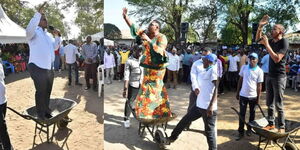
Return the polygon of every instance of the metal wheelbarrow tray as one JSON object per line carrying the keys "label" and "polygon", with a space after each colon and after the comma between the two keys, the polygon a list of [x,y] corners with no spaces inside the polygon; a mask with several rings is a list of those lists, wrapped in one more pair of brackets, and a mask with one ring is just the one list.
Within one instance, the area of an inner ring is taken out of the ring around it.
{"label": "metal wheelbarrow tray", "polygon": [[176,118],[178,116],[174,113],[172,113],[171,117],[164,117],[156,119],[146,119],[137,117],[134,110],[128,102],[128,105],[135,119],[139,121],[138,135],[142,138],[145,133],[145,129],[147,129],[150,134],[155,142],[160,145],[159,146],[160,148],[164,148],[166,144],[167,145],[171,144],[166,142],[166,137],[168,137],[166,131],[169,120],[170,121]]}
{"label": "metal wheelbarrow tray", "polygon": [[[36,107],[34,106],[31,107],[27,109],[22,113],[20,113],[12,108],[8,107],[7,108],[23,118],[29,120],[33,120],[36,124],[35,129],[35,133],[34,137],[33,146],[35,145],[35,140],[37,133],[38,130],[39,134],[42,132],[46,134],[47,134],[47,142],[51,142],[53,141],[53,137],[55,130],[57,124],[58,128],[62,128],[66,127],[68,123],[73,121],[66,116],[70,113],[69,112],[78,104],[74,101],[69,99],[61,98],[57,98],[55,99],[50,99],[49,106],[51,110],[52,118],[47,119],[43,120],[37,117]],[[50,138],[49,137],[49,128],[52,124],[53,125],[52,134]]]}
{"label": "metal wheelbarrow tray", "polygon": [[[250,126],[252,128],[252,132],[258,135],[259,137],[259,142],[257,150],[258,149],[259,150],[261,142],[266,141],[267,141],[266,146],[265,144],[264,150],[265,150],[269,143],[273,141],[275,143],[282,149],[285,150],[298,150],[298,148],[295,143],[294,140],[300,127],[300,122],[289,120],[285,120],[285,131],[284,133],[280,133],[275,130],[269,130],[263,129],[264,127],[268,125],[268,121],[261,108],[259,105],[257,105],[261,112],[263,116],[264,117],[247,123],[245,120],[242,120],[245,124]],[[284,141],[282,145],[281,146],[278,142],[279,139],[284,139]],[[240,114],[235,108],[231,107],[238,115],[241,118]],[[275,123],[277,126],[277,117]]]}

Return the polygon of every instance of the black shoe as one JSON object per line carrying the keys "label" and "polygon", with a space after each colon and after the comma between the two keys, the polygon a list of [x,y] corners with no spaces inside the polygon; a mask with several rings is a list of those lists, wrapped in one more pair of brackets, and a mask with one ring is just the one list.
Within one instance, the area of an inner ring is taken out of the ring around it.
{"label": "black shoe", "polygon": [[82,86],[82,84],[78,82],[76,83],[75,84],[75,85]]}
{"label": "black shoe", "polygon": [[250,129],[246,131],[246,135],[249,136],[253,135],[252,134],[252,133],[251,129]]}
{"label": "black shoe", "polygon": [[239,133],[235,140],[237,141],[241,140],[244,136],[244,134],[240,133]]}
{"label": "black shoe", "polygon": [[175,138],[171,136],[169,137],[167,137],[166,140],[166,144],[170,145],[171,143],[175,142],[176,138]]}
{"label": "black shoe", "polygon": [[89,90],[91,88],[89,87],[85,87],[84,90]]}
{"label": "black shoe", "polygon": [[46,113],[45,116],[45,118],[49,119],[53,117],[51,113]]}

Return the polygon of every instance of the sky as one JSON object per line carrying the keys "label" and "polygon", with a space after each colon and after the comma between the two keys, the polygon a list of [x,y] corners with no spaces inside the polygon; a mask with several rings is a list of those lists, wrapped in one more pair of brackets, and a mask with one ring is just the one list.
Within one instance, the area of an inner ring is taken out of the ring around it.
{"label": "sky", "polygon": [[[116,25],[120,30],[124,30],[129,29],[129,28],[124,20],[122,16],[122,8],[126,7],[129,11],[135,8],[133,7],[129,7],[128,3],[124,0],[104,0],[104,23],[110,23]],[[137,21],[133,18],[135,17],[130,17],[131,21],[133,22]]]}
{"label": "sky", "polygon": [[[76,14],[75,9],[76,8],[72,7],[67,10],[62,10],[62,14],[66,17],[62,20],[65,22],[67,22],[67,23],[70,27],[70,31],[73,31],[69,33],[68,32],[69,39],[73,38],[74,39],[78,37],[79,35],[80,30],[78,26],[75,23]],[[23,0],[21,1],[25,1],[29,2],[29,7],[33,8],[35,6],[41,4],[46,1],[51,2],[55,1],[53,0]]]}

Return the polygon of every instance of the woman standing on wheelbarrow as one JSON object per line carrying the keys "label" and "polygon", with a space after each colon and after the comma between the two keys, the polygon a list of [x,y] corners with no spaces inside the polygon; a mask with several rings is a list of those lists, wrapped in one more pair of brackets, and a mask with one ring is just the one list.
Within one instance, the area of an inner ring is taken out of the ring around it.
{"label": "woman standing on wheelbarrow", "polygon": [[163,82],[163,78],[165,74],[166,68],[168,64],[167,61],[167,55],[165,50],[167,46],[167,39],[165,35],[159,32],[160,28],[160,24],[157,20],[153,20],[149,25],[147,31],[139,29],[129,20],[127,13],[127,8],[123,8],[123,17],[126,22],[130,28],[133,37],[142,39],[142,44],[145,49],[144,49],[140,64],[144,69],[144,74],[143,81],[139,90],[138,94],[136,98],[136,105],[135,109],[136,115],[138,119],[157,119],[172,116],[168,99],[168,95],[165,87]]}

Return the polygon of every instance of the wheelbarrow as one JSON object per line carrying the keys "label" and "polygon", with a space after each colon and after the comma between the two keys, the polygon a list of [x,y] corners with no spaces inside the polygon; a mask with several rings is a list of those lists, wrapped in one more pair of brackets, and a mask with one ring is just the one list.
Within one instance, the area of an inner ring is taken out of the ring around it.
{"label": "wheelbarrow", "polygon": [[[32,120],[36,123],[35,128],[35,133],[33,141],[33,148],[36,144],[35,143],[35,139],[37,135],[37,131],[40,136],[41,132],[45,133],[47,136],[47,141],[48,143],[53,141],[53,137],[55,130],[56,125],[60,130],[66,127],[67,127],[68,123],[72,121],[72,119],[68,118],[67,114],[68,115],[72,108],[76,106],[78,104],[74,101],[69,99],[61,98],[57,98],[55,99],[50,99],[49,106],[52,112],[52,118],[46,119],[45,120],[41,119],[37,116],[36,107],[34,106],[27,109],[24,112],[20,113],[12,108],[8,107],[7,108],[18,115],[27,120]],[[49,131],[50,126],[53,126],[51,138],[50,135],[50,129]]]}
{"label": "wheelbarrow", "polygon": [[[267,141],[265,146],[264,149],[265,150],[266,148],[272,141],[283,150],[298,150],[298,148],[295,143],[294,141],[298,131],[300,128],[300,122],[298,122],[290,120],[285,120],[286,127],[285,128],[285,133],[280,133],[276,131],[263,129],[264,127],[268,125],[268,121],[260,105],[257,105],[259,109],[263,116],[264,117],[247,123],[245,120],[242,120],[244,123],[252,128],[252,132],[258,135],[259,137],[259,141],[257,149],[259,150],[261,142]],[[239,118],[242,118],[240,114],[235,108],[231,107],[234,111],[238,114]],[[284,139],[284,141],[282,145],[281,146],[278,142],[279,139]],[[275,122],[276,127],[277,126],[277,122]]]}
{"label": "wheelbarrow", "polygon": [[169,145],[170,144],[166,139],[168,136],[166,132],[167,126],[168,126],[168,122],[176,118],[178,116],[174,113],[172,113],[171,117],[164,117],[156,119],[146,119],[137,117],[135,111],[130,104],[131,103],[126,104],[128,105],[135,119],[139,122],[138,134],[141,138],[142,137],[145,135],[146,131],[147,130],[150,134],[155,142],[159,145],[160,148],[165,148],[165,145]]}

